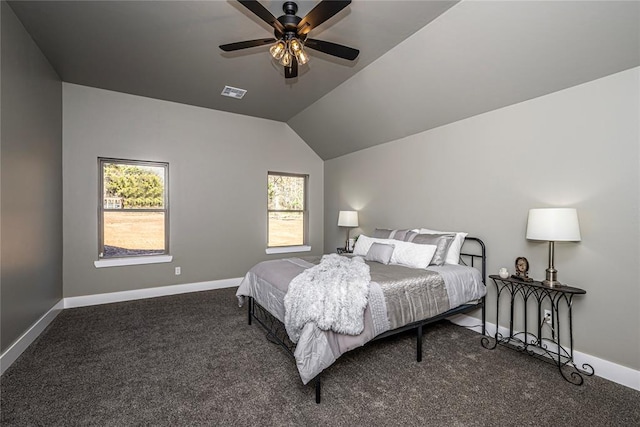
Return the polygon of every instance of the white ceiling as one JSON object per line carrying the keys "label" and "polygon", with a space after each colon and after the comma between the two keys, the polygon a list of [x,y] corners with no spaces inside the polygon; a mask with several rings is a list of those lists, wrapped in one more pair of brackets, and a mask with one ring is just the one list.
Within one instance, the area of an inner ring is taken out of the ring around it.
{"label": "white ceiling", "polygon": [[[300,69],[298,78],[285,81],[282,69],[272,61],[266,46],[225,54],[217,48],[221,44],[273,36],[270,27],[234,0],[220,1],[12,1],[8,2],[63,81],[286,122],[325,160],[572,86],[640,65],[640,1],[460,1],[400,1],[354,0],[350,6],[311,32],[311,37],[360,48],[360,57],[353,63],[310,50],[311,62]],[[249,90],[242,101],[219,96],[225,84]],[[281,15],[282,1],[260,1],[276,16]],[[305,15],[319,1],[299,1],[299,16]]]}

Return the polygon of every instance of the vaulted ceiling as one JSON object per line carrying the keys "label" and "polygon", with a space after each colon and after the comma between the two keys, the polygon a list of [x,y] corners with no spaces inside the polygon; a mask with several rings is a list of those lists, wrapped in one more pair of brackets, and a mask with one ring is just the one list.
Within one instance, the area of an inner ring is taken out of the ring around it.
{"label": "vaulted ceiling", "polygon": [[[272,29],[236,1],[12,1],[8,2],[63,81],[241,114],[286,122],[325,160],[560,90],[640,65],[640,1],[401,1],[355,0],[346,9],[313,30],[309,36],[358,48],[361,54],[354,63],[311,50],[311,62],[301,67],[297,78],[285,80],[283,70],[268,54],[268,45],[225,54],[217,45],[273,36]],[[242,101],[219,96],[225,84],[248,90]],[[260,1],[275,16],[282,15],[282,1]],[[298,1],[298,16],[306,15],[319,1]]]}

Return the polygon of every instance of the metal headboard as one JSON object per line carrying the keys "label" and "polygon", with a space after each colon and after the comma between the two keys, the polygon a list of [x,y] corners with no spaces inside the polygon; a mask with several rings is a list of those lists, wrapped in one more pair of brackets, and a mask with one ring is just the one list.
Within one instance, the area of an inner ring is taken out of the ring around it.
{"label": "metal headboard", "polygon": [[[460,256],[460,260],[462,264],[478,268],[480,269],[482,276],[483,283],[486,285],[486,248],[484,243],[481,239],[474,237],[466,237],[462,249]],[[482,265],[479,267],[475,266],[479,260]],[[468,260],[468,263],[464,260]]]}

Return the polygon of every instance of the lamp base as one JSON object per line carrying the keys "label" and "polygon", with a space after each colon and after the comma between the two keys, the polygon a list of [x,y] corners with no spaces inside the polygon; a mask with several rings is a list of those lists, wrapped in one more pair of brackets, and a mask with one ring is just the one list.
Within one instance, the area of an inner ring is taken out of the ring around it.
{"label": "lamp base", "polygon": [[563,286],[557,279],[557,271],[553,265],[553,252],[551,249],[550,251],[549,267],[546,270],[546,279],[542,283],[546,286],[553,287],[551,288]]}
{"label": "lamp base", "polygon": [[349,238],[350,230],[348,227],[347,230],[345,244],[344,248],[345,252],[349,252]]}
{"label": "lamp base", "polygon": [[543,285],[553,288],[561,287],[564,286],[563,284],[556,280],[546,280],[542,281]]}

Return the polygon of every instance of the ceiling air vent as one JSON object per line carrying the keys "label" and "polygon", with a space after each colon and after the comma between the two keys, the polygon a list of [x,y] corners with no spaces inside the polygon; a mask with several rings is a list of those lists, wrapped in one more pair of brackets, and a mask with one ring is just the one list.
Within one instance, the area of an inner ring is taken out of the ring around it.
{"label": "ceiling air vent", "polygon": [[237,99],[242,99],[245,94],[246,94],[247,90],[237,88],[228,86],[225,86],[222,92],[221,91],[221,95]]}

